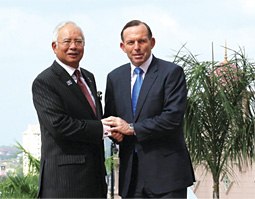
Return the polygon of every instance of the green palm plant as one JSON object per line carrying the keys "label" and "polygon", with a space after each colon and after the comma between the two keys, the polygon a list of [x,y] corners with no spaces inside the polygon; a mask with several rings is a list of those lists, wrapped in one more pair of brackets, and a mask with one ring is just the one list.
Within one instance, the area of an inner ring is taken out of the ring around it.
{"label": "green palm plant", "polygon": [[39,173],[40,165],[40,161],[35,158],[27,151],[22,147],[20,143],[16,141],[16,145],[15,147],[21,150],[19,153],[22,153],[28,157],[29,171],[27,175],[18,175],[14,174],[9,176],[8,177],[7,179],[0,183],[0,190],[1,194],[0,197],[3,198],[36,198],[37,196],[38,189]]}
{"label": "green palm plant", "polygon": [[30,153],[25,149],[22,146],[17,140],[16,143],[18,145],[13,146],[16,147],[18,149],[20,149],[20,153],[24,153],[22,154],[28,158],[28,161],[29,173],[34,174],[39,174],[40,172],[40,160],[37,159]]}
{"label": "green palm plant", "polygon": [[196,56],[191,53],[184,45],[180,50],[175,57],[174,62],[182,66],[184,69],[186,76],[188,92],[188,101],[184,121],[184,130],[187,143],[194,166],[203,165],[206,169],[212,173],[214,185],[213,190],[213,198],[219,198],[219,187],[220,177],[226,173],[234,175],[232,168],[235,163],[240,167],[251,164],[255,156],[255,143],[254,116],[255,100],[254,96],[255,92],[254,88],[255,72],[254,63],[249,62],[242,50],[236,51],[232,50],[233,54],[232,58],[222,64],[214,61],[199,62]]}
{"label": "green palm plant", "polygon": [[0,184],[1,196],[1,198],[35,198],[37,197],[38,185],[38,179],[39,181],[38,175],[32,175],[30,172],[29,174],[25,176],[21,175],[16,175],[18,176],[12,175],[14,176],[9,176],[5,181]]}

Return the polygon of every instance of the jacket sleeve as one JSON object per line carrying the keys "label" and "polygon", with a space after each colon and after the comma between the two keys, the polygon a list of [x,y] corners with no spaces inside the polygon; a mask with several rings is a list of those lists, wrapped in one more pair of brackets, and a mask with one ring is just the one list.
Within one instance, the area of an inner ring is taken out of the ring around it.
{"label": "jacket sleeve", "polygon": [[105,108],[104,115],[103,117],[105,118],[111,116],[117,116],[115,104],[114,91],[112,82],[109,75],[107,77],[106,91],[105,94]]}

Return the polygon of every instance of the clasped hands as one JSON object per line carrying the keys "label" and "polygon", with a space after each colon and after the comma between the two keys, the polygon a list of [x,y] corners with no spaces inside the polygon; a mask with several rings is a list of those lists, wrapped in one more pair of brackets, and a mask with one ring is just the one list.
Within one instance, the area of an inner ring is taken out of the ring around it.
{"label": "clasped hands", "polygon": [[107,131],[111,133],[110,137],[118,141],[118,142],[122,142],[124,135],[133,135],[134,133],[134,132],[130,130],[129,125],[126,121],[118,117],[111,116],[107,118],[101,120],[104,125],[110,126],[110,127]]}

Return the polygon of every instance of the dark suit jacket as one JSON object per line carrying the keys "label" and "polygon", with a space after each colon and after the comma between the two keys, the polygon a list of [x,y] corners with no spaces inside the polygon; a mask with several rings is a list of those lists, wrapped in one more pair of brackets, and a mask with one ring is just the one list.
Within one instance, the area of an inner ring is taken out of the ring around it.
{"label": "dark suit jacket", "polygon": [[101,198],[106,196],[105,170],[104,161],[104,147],[102,137],[103,128],[100,119],[102,115],[102,110],[101,103],[97,95],[96,86],[93,74],[81,68],[81,71],[95,98],[98,119],[94,114],[87,100],[78,86],[73,80],[71,76],[55,61],[52,66],[48,68],[44,71],[34,80],[32,88],[34,105],[36,109],[40,123],[42,144],[41,153],[41,161],[39,191],[39,196],[43,198]]}
{"label": "dark suit jacket", "polygon": [[185,142],[182,124],[183,124],[183,118],[186,106],[187,93],[184,73],[182,68],[172,63],[154,57],[145,76],[137,104],[135,118],[132,114],[131,95],[131,73],[130,64],[126,64],[114,70],[108,75],[107,80],[105,103],[105,117],[112,115],[120,117],[130,123],[134,123],[136,136],[125,136],[123,140],[120,144],[120,151],[119,192],[122,197],[126,197],[130,183],[132,165],[134,149],[136,147],[139,161],[142,166],[142,174],[145,182],[145,186],[153,192],[157,194],[170,192],[176,190],[185,188],[193,184],[195,180],[192,166]]}

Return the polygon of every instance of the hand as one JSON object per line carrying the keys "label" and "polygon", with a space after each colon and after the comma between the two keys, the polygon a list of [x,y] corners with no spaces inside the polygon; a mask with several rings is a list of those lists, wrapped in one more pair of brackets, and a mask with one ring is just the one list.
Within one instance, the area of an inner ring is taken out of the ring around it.
{"label": "hand", "polygon": [[125,135],[117,132],[112,132],[112,133],[109,137],[113,138],[114,139],[119,143],[123,141],[124,136]]}
{"label": "hand", "polygon": [[124,120],[118,117],[111,116],[102,120],[102,123],[105,125],[111,126],[111,128],[107,130],[110,132],[117,132],[121,133],[125,135],[134,135],[134,131],[131,131],[129,127],[129,124]]}

